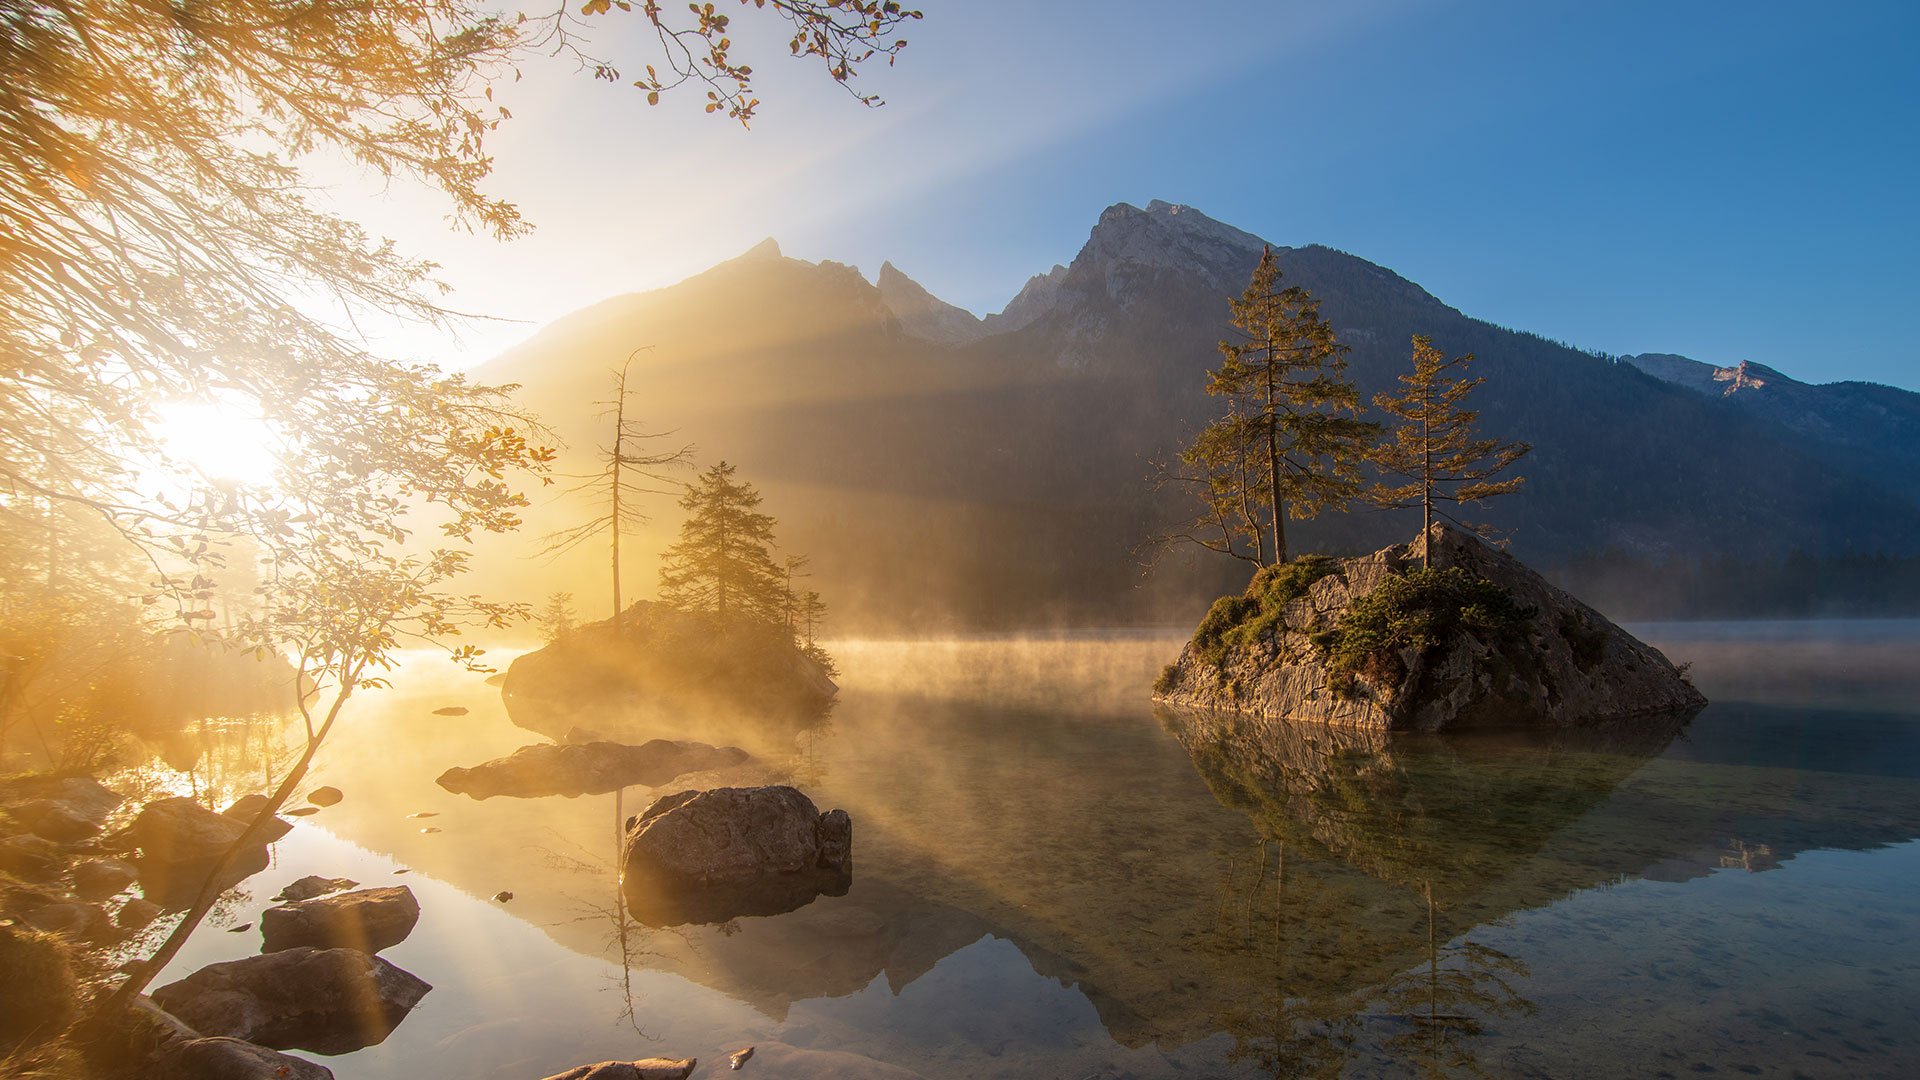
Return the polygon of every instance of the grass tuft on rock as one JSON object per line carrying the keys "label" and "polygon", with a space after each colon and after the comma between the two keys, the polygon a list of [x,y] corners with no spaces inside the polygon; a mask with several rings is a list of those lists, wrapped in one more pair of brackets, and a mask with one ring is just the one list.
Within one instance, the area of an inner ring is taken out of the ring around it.
{"label": "grass tuft on rock", "polygon": [[1388,577],[1371,593],[1354,601],[1337,627],[1315,635],[1313,641],[1325,654],[1335,692],[1350,690],[1357,675],[1379,685],[1396,685],[1406,672],[1399,654],[1409,647],[1424,651],[1447,641],[1457,629],[1466,629],[1498,637],[1521,635],[1536,613],[1533,608],[1520,606],[1504,588],[1486,579],[1474,577],[1459,567],[1413,569],[1406,574]]}
{"label": "grass tuft on rock", "polygon": [[69,949],[58,938],[17,926],[0,924],[0,1009],[0,1056],[12,1061],[19,1052],[61,1035],[73,1020],[76,1012],[77,982]]}
{"label": "grass tuft on rock", "polygon": [[1305,595],[1316,581],[1339,572],[1339,562],[1325,555],[1304,555],[1285,563],[1266,566],[1256,573],[1243,595],[1218,598],[1193,636],[1194,652],[1219,669],[1233,651],[1252,646],[1285,627],[1285,608],[1289,602]]}

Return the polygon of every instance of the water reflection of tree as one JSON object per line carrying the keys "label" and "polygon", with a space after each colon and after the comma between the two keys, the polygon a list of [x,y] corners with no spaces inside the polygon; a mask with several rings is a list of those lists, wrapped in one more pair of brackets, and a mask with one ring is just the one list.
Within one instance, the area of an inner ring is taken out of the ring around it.
{"label": "water reflection of tree", "polygon": [[1508,978],[1525,978],[1530,973],[1523,961],[1464,936],[1456,942],[1440,943],[1431,886],[1423,888],[1428,914],[1427,966],[1398,974],[1381,989],[1380,1001],[1409,1026],[1402,1032],[1384,1039],[1383,1046],[1417,1065],[1424,1076],[1488,1076],[1479,1064],[1473,1041],[1485,1034],[1484,1016],[1533,1015],[1536,1007],[1516,990]]}

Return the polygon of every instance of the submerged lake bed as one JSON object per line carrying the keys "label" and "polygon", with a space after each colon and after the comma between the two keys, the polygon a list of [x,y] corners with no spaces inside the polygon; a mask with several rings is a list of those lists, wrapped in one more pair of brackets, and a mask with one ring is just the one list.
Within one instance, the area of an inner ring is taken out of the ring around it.
{"label": "submerged lake bed", "polygon": [[[303,819],[155,984],[258,950],[256,934],[217,931],[257,921],[277,889],[306,873],[412,887],[423,910],[417,930],[382,955],[435,987],[383,1043],[322,1061],[344,1079],[433,1075],[532,1080],[595,1060],[695,1056],[715,1076],[732,1050],[760,1047],[745,1069],[783,1077],[1564,1076],[1912,1076],[1920,1066],[1920,672],[1920,621],[1838,624],[1643,624],[1629,628],[1682,663],[1714,703],[1694,718],[1589,732],[1404,736],[1191,718],[1152,707],[1146,689],[1185,636],[1171,632],[832,644],[844,674],[837,707],[801,732],[649,730],[649,737],[739,737],[767,779],[789,782],[855,822],[852,886],[781,915],[651,928],[622,908],[616,873],[621,822],[681,784],[577,798],[471,800],[434,785],[440,772],[501,756],[542,738],[513,724],[496,690],[429,655],[410,656],[391,691],[357,697],[311,779],[345,791],[342,803]],[[612,730],[619,718],[581,716],[581,727]]]}

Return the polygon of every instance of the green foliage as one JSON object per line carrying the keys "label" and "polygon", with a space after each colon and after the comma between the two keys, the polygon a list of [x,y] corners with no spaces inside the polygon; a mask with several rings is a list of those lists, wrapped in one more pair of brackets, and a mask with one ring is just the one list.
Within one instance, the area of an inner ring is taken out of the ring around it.
{"label": "green foliage", "polygon": [[1152,685],[1153,693],[1158,694],[1168,694],[1178,685],[1180,674],[1180,668],[1178,663],[1169,663],[1156,678]]}
{"label": "green foliage", "polygon": [[782,623],[786,600],[786,577],[768,554],[776,519],[757,510],[762,498],[751,484],[735,479],[737,468],[724,461],[708,469],[688,488],[679,505],[689,513],[681,528],[681,540],[662,553],[659,595],[662,602],[679,611],[710,613],[723,623],[731,621]]}
{"label": "green foliage", "polygon": [[1375,590],[1355,601],[1337,627],[1314,636],[1314,643],[1325,652],[1336,690],[1350,687],[1355,676],[1363,676],[1378,684],[1392,685],[1405,674],[1398,654],[1405,648],[1427,650],[1447,641],[1456,630],[1467,629],[1504,637],[1520,634],[1536,613],[1534,609],[1518,605],[1504,588],[1483,578],[1474,578],[1458,567],[1438,568],[1418,567],[1403,575],[1388,576]]}
{"label": "green foliage", "polygon": [[1256,573],[1244,594],[1217,599],[1194,634],[1195,652],[1217,667],[1223,666],[1232,651],[1251,646],[1284,629],[1286,604],[1306,594],[1315,582],[1339,571],[1338,562],[1325,556],[1305,555],[1289,562],[1265,567]]}

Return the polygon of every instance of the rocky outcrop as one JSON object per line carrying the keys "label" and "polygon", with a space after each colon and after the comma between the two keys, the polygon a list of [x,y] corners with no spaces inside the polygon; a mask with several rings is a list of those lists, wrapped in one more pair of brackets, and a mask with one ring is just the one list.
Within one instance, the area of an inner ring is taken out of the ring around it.
{"label": "rocky outcrop", "polygon": [[432,986],[381,958],[353,949],[319,949],[300,947],[207,966],[185,979],[160,988],[151,995],[160,1006],[200,1033],[228,1036],[280,1050],[300,1048],[332,1056],[383,1042]]}
{"label": "rocky outcrop", "polygon": [[949,345],[961,345],[979,338],[987,332],[983,323],[970,312],[941,300],[888,262],[883,262],[875,282],[884,305],[891,311],[906,334],[926,340]]}
{"label": "rocky outcrop", "polygon": [[697,1059],[676,1059],[650,1058],[628,1062],[608,1061],[582,1066],[543,1079],[545,1080],[685,1080],[697,1065]]}
{"label": "rocky outcrop", "polygon": [[628,905],[638,918],[653,925],[721,921],[743,915],[768,915],[793,910],[820,895],[844,895],[851,878],[852,825],[844,809],[821,813],[807,796],[790,786],[684,791],[661,798],[629,824],[622,852],[622,882]]}
{"label": "rocky outcrop", "polygon": [[448,791],[482,800],[500,795],[521,798],[603,794],[634,785],[657,787],[685,774],[732,766],[748,760],[746,752],[736,747],[714,747],[704,743],[657,739],[635,746],[606,741],[563,745],[539,744],[523,747],[506,757],[469,768],[454,767],[443,773],[435,782]]}
{"label": "rocky outcrop", "polygon": [[797,731],[832,700],[838,689],[823,666],[797,646],[785,626],[719,621],[709,616],[679,612],[658,603],[638,602],[615,618],[584,626],[552,644],[514,659],[501,690],[512,721],[518,725],[557,738],[576,725],[583,715],[595,715],[597,725],[616,731],[623,717],[672,722],[681,731],[689,718],[750,715],[772,723],[787,721]]}
{"label": "rocky outcrop", "polygon": [[1508,555],[1451,526],[1436,524],[1429,535],[1434,569],[1458,568],[1469,578],[1492,582],[1525,614],[1518,624],[1495,632],[1463,619],[1432,644],[1382,650],[1376,661],[1352,673],[1334,670],[1326,635],[1343,629],[1357,604],[1421,565],[1423,540],[1340,561],[1296,598],[1286,600],[1277,617],[1258,623],[1251,640],[1207,641],[1198,633],[1156,686],[1155,700],[1170,705],[1393,730],[1441,731],[1474,727],[1573,726],[1701,708],[1706,700],[1664,656]]}
{"label": "rocky outcrop", "polygon": [[262,915],[263,952],[276,952],[295,947],[348,948],[374,953],[405,940],[419,920],[420,908],[416,898],[406,885],[358,890],[288,903],[266,910]]}

